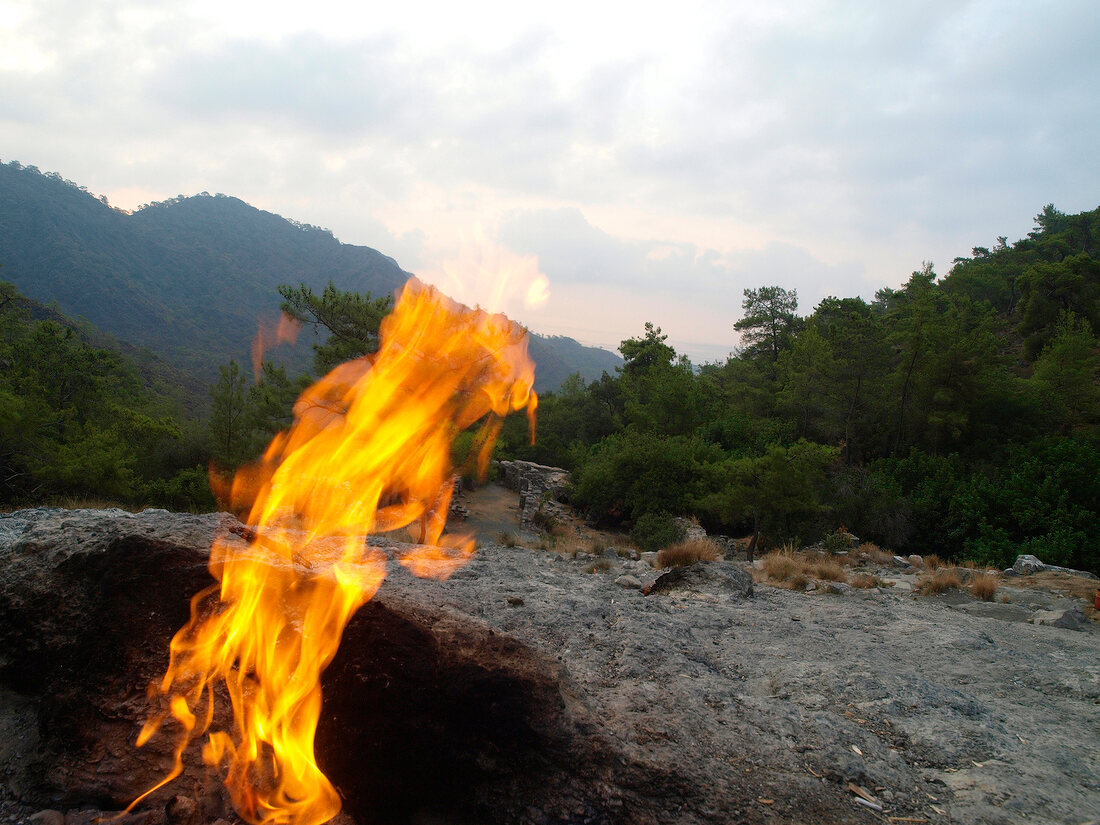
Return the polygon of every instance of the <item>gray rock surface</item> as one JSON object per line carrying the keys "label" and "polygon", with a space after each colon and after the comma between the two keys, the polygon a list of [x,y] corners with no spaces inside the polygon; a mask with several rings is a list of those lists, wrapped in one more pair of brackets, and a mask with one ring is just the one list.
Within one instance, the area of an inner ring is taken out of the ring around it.
{"label": "gray rock surface", "polygon": [[689,566],[671,568],[659,575],[656,579],[645,591],[650,594],[678,592],[690,594],[698,598],[722,598],[727,599],[751,596],[753,592],[753,582],[751,574],[747,570],[731,562],[717,561],[712,563],[696,563]]}
{"label": "gray rock surface", "polygon": [[1046,565],[1034,555],[1027,554],[1023,554],[1018,556],[1011,568],[1016,575],[1025,575],[1038,572],[1046,569]]}
{"label": "gray rock surface", "polygon": [[[395,562],[377,597],[357,614],[325,679],[326,703],[317,752],[349,800],[344,822],[369,824],[372,800],[391,806],[390,822],[625,823],[873,823],[887,816],[984,825],[1087,821],[1100,810],[1100,715],[1100,636],[1090,621],[1081,633],[969,614],[939,602],[890,592],[800,593],[757,585],[735,563],[700,564],[663,573],[646,594],[615,583],[619,575],[638,575],[629,559],[607,574],[584,573],[584,560],[491,544],[446,582],[413,579]],[[165,665],[167,640],[186,617],[188,597],[206,582],[205,549],[215,532],[233,526],[228,517],[151,513],[32,511],[0,516],[0,794],[13,821],[43,809],[108,808],[163,766],[162,753],[130,745],[145,712],[144,687]],[[437,792],[402,777],[417,767],[453,779]],[[879,814],[856,803],[849,781],[871,792],[885,810]],[[182,779],[165,798],[194,792]],[[399,800],[386,787],[413,782]]]}
{"label": "gray rock surface", "polygon": [[1036,611],[1029,620],[1032,624],[1050,626],[1060,628],[1077,630],[1083,628],[1086,623],[1086,619],[1079,607],[1075,607],[1045,611],[1044,610]]}
{"label": "gray rock surface", "polygon": [[1091,572],[1078,570],[1044,563],[1034,555],[1026,554],[1020,554],[1012,566],[1003,572],[1007,575],[1026,575],[1046,571],[1066,573],[1087,578],[1098,579],[1097,575]]}
{"label": "gray rock surface", "polygon": [[707,531],[700,525],[691,519],[680,517],[675,517],[673,521],[682,541],[689,541],[702,540],[708,538]]}

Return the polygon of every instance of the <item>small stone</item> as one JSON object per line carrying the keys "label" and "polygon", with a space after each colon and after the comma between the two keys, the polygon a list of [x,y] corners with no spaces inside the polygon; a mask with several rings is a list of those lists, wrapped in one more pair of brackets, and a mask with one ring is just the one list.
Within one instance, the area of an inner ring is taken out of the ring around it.
{"label": "small stone", "polygon": [[641,589],[642,585],[641,581],[637,578],[631,575],[622,575],[615,579],[615,583],[623,588],[632,589]]}
{"label": "small stone", "polygon": [[518,596],[510,596],[506,598],[508,604],[514,607],[523,606],[525,603],[523,598]]}
{"label": "small stone", "polygon": [[618,550],[614,547],[607,547],[603,552],[603,558],[616,559],[618,558]]}

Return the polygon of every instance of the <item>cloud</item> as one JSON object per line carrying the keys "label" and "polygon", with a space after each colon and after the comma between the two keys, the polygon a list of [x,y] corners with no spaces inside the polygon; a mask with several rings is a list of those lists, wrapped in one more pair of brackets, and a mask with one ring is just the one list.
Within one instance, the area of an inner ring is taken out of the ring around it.
{"label": "cloud", "polygon": [[720,250],[698,248],[694,244],[659,240],[624,240],[592,225],[577,208],[517,211],[506,216],[499,229],[499,240],[520,253],[538,255],[540,266],[553,283],[582,284],[595,282],[633,289],[657,296],[666,293],[690,294],[707,301],[719,300],[739,306],[744,289],[773,284],[799,289],[804,298],[816,302],[829,294],[848,295],[871,292],[880,285],[868,284],[862,267],[851,262],[832,266],[816,258],[808,249],[775,240],[760,249]]}
{"label": "cloud", "polygon": [[[160,198],[206,190],[226,192],[287,217],[332,228],[342,240],[375,246],[409,269],[428,267],[477,221],[499,227],[499,240],[519,252],[536,254],[553,287],[552,304],[601,284],[636,316],[650,300],[653,316],[676,312],[686,340],[737,316],[743,288],[774,283],[798,289],[804,313],[826,293],[871,295],[879,286],[899,284],[927,258],[945,272],[952,258],[1000,236],[1021,237],[1045,202],[1072,212],[1096,207],[1100,168],[1091,162],[1100,116],[1091,87],[1100,68],[1100,18],[1087,0],[1047,4],[916,2],[856,6],[836,0],[767,4],[679,3],[675,10],[562,1],[550,16],[513,3],[433,10],[428,2],[356,8],[331,0],[317,0],[307,14],[290,2],[116,0],[109,4],[56,0],[8,0],[7,30],[0,30],[0,142],[7,156],[54,171],[103,193],[158,192]],[[691,321],[690,302],[714,321]]]}
{"label": "cloud", "polygon": [[274,43],[246,40],[223,41],[205,49],[180,52],[152,72],[144,89],[148,100],[185,117],[244,122],[266,121],[273,125],[338,136],[353,134],[361,136],[384,131],[390,140],[422,137],[421,115],[438,109],[437,91],[418,70],[402,61],[392,38],[383,37],[347,43],[337,42],[306,32]]}
{"label": "cloud", "polygon": [[582,341],[614,350],[622,339],[639,333],[646,320],[662,326],[674,348],[697,363],[724,359],[739,343],[731,325],[742,316],[743,291],[768,284],[798,291],[800,314],[808,314],[827,295],[871,297],[883,284],[872,281],[863,266],[852,261],[833,265],[816,258],[807,248],[774,240],[757,249],[718,250],[659,240],[631,240],[619,238],[591,224],[578,209],[547,209],[511,212],[497,230],[500,241],[518,253],[537,256],[539,269],[548,276],[553,294],[546,310],[526,316],[536,330],[573,336]]}

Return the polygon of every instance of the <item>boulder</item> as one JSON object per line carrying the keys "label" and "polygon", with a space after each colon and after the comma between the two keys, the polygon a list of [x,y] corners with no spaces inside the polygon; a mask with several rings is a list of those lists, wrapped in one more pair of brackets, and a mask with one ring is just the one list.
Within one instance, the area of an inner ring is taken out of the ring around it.
{"label": "boulder", "polygon": [[1043,572],[1059,572],[1096,580],[1100,578],[1095,573],[1054,565],[1050,565],[1043,562],[1035,556],[1030,554],[1020,554],[1017,558],[1012,567],[1005,570],[1004,574],[1010,576],[1017,576]]}
{"label": "boulder", "polygon": [[679,535],[683,541],[688,541],[703,540],[707,538],[707,533],[705,529],[694,521],[690,519],[676,516],[673,520]]}
{"label": "boulder", "polygon": [[714,562],[697,562],[688,566],[674,567],[661,574],[646,590],[646,594],[657,594],[678,591],[706,592],[727,597],[742,597],[751,596],[753,592],[753,577],[744,569],[732,562],[716,561]]}
{"label": "boulder", "polygon": [[1040,572],[1048,567],[1043,562],[1034,555],[1026,554],[1020,554],[1017,558],[1011,569],[1015,575],[1025,575]]}

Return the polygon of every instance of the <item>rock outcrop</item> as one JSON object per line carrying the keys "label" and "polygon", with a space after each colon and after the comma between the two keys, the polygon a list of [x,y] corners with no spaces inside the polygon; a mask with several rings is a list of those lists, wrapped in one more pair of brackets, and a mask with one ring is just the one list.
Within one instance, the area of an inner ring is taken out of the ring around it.
{"label": "rock outcrop", "polygon": [[[655,823],[874,823],[886,818],[1012,825],[1042,821],[1086,822],[1100,799],[1094,717],[1100,694],[1100,636],[1091,620],[1078,632],[972,615],[889,591],[797,592],[753,585],[741,565],[724,561],[665,573],[642,593],[646,562],[627,558],[583,558],[491,544],[445,582],[415,579],[391,559],[387,581],[347,628],[340,651],[324,675],[325,703],[317,739],[318,761],[346,798],[341,825],[411,825],[418,822],[548,825]],[[0,821],[26,822],[35,811],[63,811],[66,825],[90,822],[103,811],[118,809],[167,770],[169,743],[157,737],[140,750],[132,742],[148,710],[145,688],[166,667],[168,639],[187,618],[189,596],[210,582],[206,551],[214,534],[238,528],[229,516],[38,510],[0,515]],[[212,773],[189,751],[186,774],[142,805],[125,825],[175,825],[166,809],[199,822],[235,821]],[[391,556],[403,546],[371,539]]]}
{"label": "rock outcrop", "polygon": [[530,461],[497,461],[499,483],[506,488],[517,491],[520,498],[521,524],[526,528],[545,529],[552,521],[565,515],[565,511],[557,497],[567,488],[570,478],[568,471],[531,462]]}
{"label": "rock outcrop", "polygon": [[1027,575],[1042,572],[1060,572],[1092,579],[1100,578],[1094,573],[1044,563],[1034,555],[1028,554],[1020,554],[1013,565],[1005,570],[1004,574],[1008,576],[1016,576]]}

